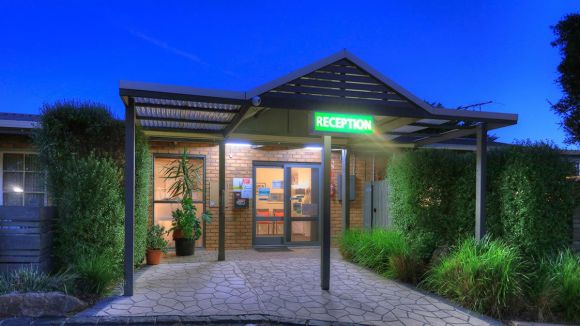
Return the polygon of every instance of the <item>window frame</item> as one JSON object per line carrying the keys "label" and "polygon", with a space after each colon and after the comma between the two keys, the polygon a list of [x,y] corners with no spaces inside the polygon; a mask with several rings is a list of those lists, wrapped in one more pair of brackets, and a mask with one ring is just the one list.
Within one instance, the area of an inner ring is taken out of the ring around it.
{"label": "window frame", "polygon": [[[151,209],[152,223],[154,226],[156,222],[155,211],[155,204],[168,204],[179,203],[179,200],[156,200],[155,195],[155,162],[156,158],[165,158],[178,159],[183,156],[183,154],[165,153],[153,153],[152,166],[151,165],[152,173],[152,187],[151,189],[152,193],[151,195],[152,205]],[[203,179],[202,182],[203,186],[202,193],[202,200],[193,200],[193,204],[202,204],[203,210],[205,211],[207,206],[206,203],[206,190],[207,186],[206,163],[206,155],[196,154],[186,154],[187,159],[200,159],[202,162]],[[205,221],[202,221],[203,225],[202,246],[205,247],[206,245],[206,239],[205,234],[206,228]]]}
{"label": "window frame", "polygon": [[[12,150],[8,149],[0,149],[0,206],[4,206],[4,188],[3,184],[4,180],[3,178],[4,174],[4,155],[7,154],[35,155],[39,156],[38,152],[33,150],[19,149]],[[48,191],[46,181],[44,185],[44,190],[42,193],[44,194],[43,205],[37,207],[48,207]],[[23,205],[14,207],[36,207],[38,206],[28,206],[24,205],[25,203],[24,198],[26,197],[23,196]],[[46,171],[36,171],[38,172],[42,172],[46,175]],[[24,170],[23,172],[25,175],[27,171]],[[26,192],[24,190],[24,195]],[[40,193],[39,191],[35,193]]]}

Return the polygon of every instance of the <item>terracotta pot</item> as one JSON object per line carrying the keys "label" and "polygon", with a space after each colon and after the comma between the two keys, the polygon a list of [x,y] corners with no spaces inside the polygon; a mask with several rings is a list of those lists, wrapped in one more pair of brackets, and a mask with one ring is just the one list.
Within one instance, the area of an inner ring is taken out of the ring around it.
{"label": "terracotta pot", "polygon": [[146,254],[146,259],[147,265],[157,265],[160,263],[161,255],[162,251],[158,249],[147,249]]}

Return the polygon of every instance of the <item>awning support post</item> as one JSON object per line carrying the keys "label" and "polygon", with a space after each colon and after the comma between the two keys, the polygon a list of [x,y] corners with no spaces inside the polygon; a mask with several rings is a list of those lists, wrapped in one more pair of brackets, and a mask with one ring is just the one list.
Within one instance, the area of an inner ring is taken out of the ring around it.
{"label": "awning support post", "polygon": [[342,190],[341,188],[342,196],[342,204],[343,226],[343,231],[349,230],[350,226],[350,154],[347,149],[343,149],[341,153],[342,167]]}
{"label": "awning support post", "polygon": [[476,145],[476,211],[475,236],[478,241],[484,237],[486,233],[486,199],[487,177],[487,125],[483,123],[476,127],[477,144]]}
{"label": "awning support post", "polygon": [[322,290],[329,290],[330,268],[330,231],[331,227],[330,200],[330,191],[331,151],[331,136],[323,136],[323,167],[322,165],[323,175],[322,208],[323,207],[321,223],[321,286]]}
{"label": "awning support post", "polygon": [[131,98],[128,105],[125,110],[125,157],[124,180],[125,194],[124,247],[124,296],[132,296],[134,291],[134,224],[135,180],[135,109],[133,100]]}
{"label": "awning support post", "polygon": [[219,144],[219,215],[218,246],[218,261],[225,261],[225,171],[225,141],[220,141]]}

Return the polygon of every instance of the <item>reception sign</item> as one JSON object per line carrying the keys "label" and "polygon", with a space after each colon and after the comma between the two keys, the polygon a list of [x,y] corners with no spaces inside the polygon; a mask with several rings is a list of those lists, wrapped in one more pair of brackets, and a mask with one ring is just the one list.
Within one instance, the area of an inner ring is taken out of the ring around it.
{"label": "reception sign", "polygon": [[314,112],[313,117],[313,131],[321,133],[339,133],[362,134],[372,134],[374,130],[374,123],[373,116],[367,115],[362,115],[324,112]]}

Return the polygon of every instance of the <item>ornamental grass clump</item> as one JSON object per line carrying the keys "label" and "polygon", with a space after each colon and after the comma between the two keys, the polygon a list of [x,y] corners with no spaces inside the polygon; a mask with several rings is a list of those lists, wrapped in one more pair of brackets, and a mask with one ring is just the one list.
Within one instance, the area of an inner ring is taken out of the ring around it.
{"label": "ornamental grass clump", "polygon": [[448,255],[442,258],[427,274],[426,279],[422,282],[422,286],[434,292],[452,300],[467,308],[496,317],[501,317],[507,310],[509,306],[522,292],[522,284],[525,278],[522,272],[522,261],[517,249],[502,242],[486,239],[479,241],[468,239],[461,243]]}
{"label": "ornamental grass clump", "polygon": [[416,282],[420,269],[420,260],[415,256],[402,234],[396,231],[384,229],[376,229],[371,231],[350,230],[343,233],[339,241],[339,248],[344,258],[355,263],[368,268],[387,277],[413,283]]}
{"label": "ornamental grass clump", "polygon": [[65,271],[54,274],[45,273],[34,267],[24,267],[17,270],[0,274],[0,295],[17,292],[17,293],[34,292],[46,292],[59,291],[68,294],[74,287],[74,282],[77,276],[67,271]]}

